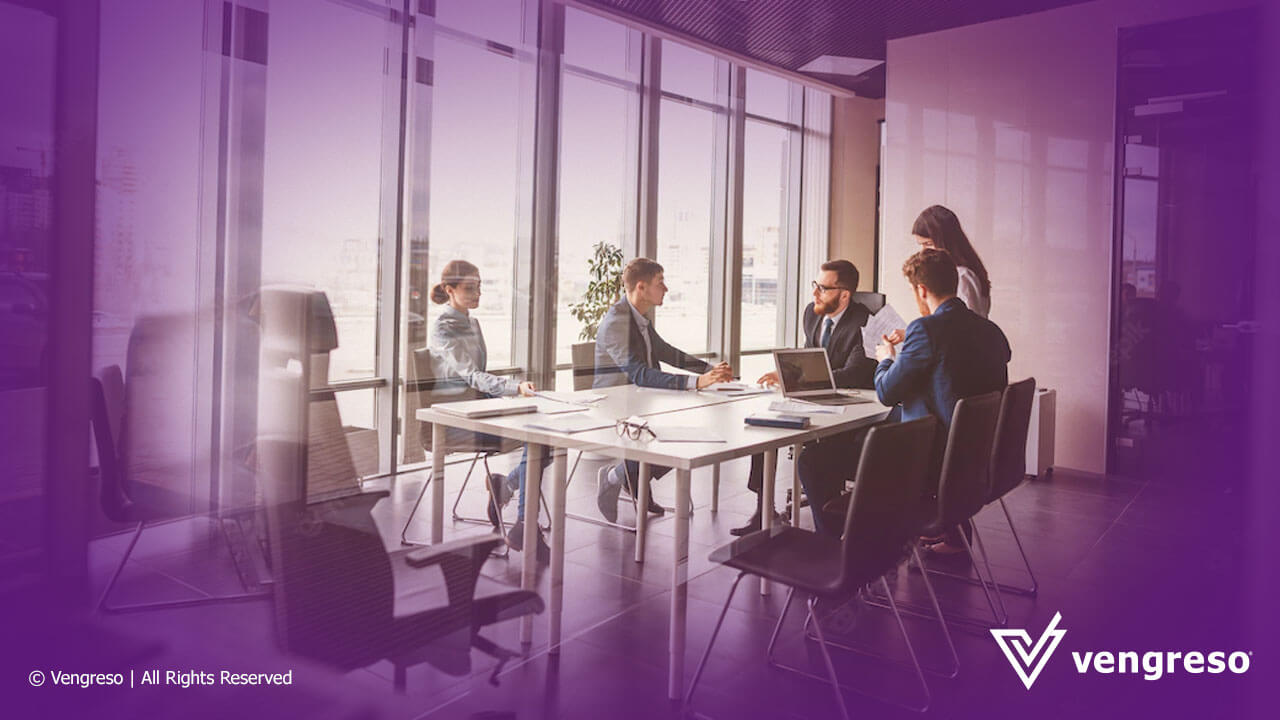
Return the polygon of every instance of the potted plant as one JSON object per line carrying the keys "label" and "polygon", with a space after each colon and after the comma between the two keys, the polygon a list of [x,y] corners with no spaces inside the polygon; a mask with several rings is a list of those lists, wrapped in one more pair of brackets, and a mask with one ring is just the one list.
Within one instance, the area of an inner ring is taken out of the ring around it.
{"label": "potted plant", "polygon": [[571,304],[570,309],[572,316],[584,325],[579,338],[585,342],[594,342],[601,321],[607,311],[620,298],[622,290],[621,278],[623,253],[620,248],[603,241],[595,244],[592,257],[588,261],[589,283],[580,302]]}

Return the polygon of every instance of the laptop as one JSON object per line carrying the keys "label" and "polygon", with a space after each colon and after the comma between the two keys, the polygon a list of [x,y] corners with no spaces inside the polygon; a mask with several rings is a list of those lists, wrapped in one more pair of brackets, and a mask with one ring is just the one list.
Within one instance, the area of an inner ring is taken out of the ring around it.
{"label": "laptop", "polygon": [[775,366],[785,398],[825,405],[846,405],[870,402],[867,398],[860,397],[856,390],[840,390],[836,388],[825,348],[773,350]]}

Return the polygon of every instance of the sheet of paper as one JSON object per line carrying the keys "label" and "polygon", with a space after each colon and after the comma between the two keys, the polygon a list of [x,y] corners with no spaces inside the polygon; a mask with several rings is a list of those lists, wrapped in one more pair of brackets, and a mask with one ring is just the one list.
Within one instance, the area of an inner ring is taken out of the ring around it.
{"label": "sheet of paper", "polygon": [[727,440],[715,430],[698,426],[650,426],[659,442],[688,442],[723,443]]}
{"label": "sheet of paper", "polygon": [[869,317],[866,324],[862,329],[862,335],[865,353],[868,358],[875,358],[876,345],[880,344],[882,335],[886,335],[895,330],[906,328],[906,323],[890,304],[886,303],[880,311]]}
{"label": "sheet of paper", "polygon": [[534,393],[535,397],[541,398],[557,402],[575,404],[587,404],[596,402],[606,397],[603,393],[581,392],[566,392],[544,391],[538,391]]}
{"label": "sheet of paper", "polygon": [[569,434],[591,430],[613,427],[614,421],[587,414],[542,419],[526,424],[527,428],[556,432],[569,433]]}
{"label": "sheet of paper", "polygon": [[787,414],[844,414],[844,406],[834,406],[822,405],[795,400],[778,400],[770,403],[769,411]]}
{"label": "sheet of paper", "polygon": [[544,415],[556,415],[570,413],[584,412],[591,409],[590,406],[579,404],[573,404],[549,400],[541,398],[538,398],[534,401],[537,408],[537,412]]}

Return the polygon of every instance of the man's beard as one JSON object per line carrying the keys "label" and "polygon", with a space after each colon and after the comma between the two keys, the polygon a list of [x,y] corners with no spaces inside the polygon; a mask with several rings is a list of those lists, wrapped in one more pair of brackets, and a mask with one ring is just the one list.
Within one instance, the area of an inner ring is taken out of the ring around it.
{"label": "man's beard", "polygon": [[823,299],[816,299],[814,302],[814,310],[817,315],[825,315],[829,313],[831,308]]}

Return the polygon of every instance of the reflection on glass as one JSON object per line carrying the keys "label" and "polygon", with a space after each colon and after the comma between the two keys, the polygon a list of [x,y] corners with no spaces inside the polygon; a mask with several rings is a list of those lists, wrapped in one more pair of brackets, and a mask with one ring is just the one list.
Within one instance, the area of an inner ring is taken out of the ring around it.
{"label": "reflection on glass", "polygon": [[745,131],[743,208],[743,247],[741,345],[743,351],[773,348],[780,342],[778,319],[779,285],[782,249],[784,245],[788,197],[789,132],[786,128],[748,120]]}
{"label": "reflection on glass", "polygon": [[659,142],[658,243],[657,260],[666,267],[665,282],[670,290],[665,299],[661,316],[662,334],[670,343],[689,352],[701,353],[709,350],[710,260],[711,255],[713,195],[715,183],[714,145],[715,117],[712,112],[665,99],[661,105]]}

